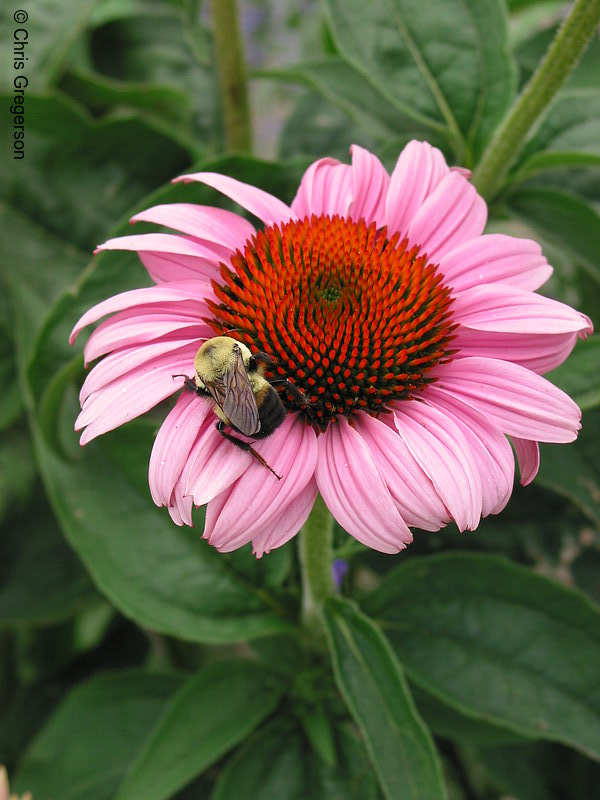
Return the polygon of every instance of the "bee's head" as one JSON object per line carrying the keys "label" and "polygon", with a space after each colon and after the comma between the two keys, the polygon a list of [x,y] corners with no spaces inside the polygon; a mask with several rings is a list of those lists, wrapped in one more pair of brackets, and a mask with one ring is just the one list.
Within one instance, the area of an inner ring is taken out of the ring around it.
{"label": "bee's head", "polygon": [[251,356],[251,352],[247,346],[227,336],[218,336],[209,339],[200,347],[194,359],[194,368],[198,376],[212,379],[223,374],[228,369],[232,367],[234,362],[234,347],[238,347],[241,351],[244,362],[247,363]]}

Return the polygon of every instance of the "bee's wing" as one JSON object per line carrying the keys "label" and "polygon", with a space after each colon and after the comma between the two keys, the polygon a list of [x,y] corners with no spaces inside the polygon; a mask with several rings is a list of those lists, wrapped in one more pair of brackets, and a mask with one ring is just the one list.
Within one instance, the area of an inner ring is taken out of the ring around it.
{"label": "bee's wing", "polygon": [[234,357],[233,367],[225,372],[224,379],[225,391],[223,402],[217,401],[228,420],[241,433],[248,436],[258,433],[261,426],[258,407],[248,376],[240,348],[235,345],[233,349]]}
{"label": "bee's wing", "polygon": [[208,392],[212,397],[216,404],[222,409],[226,396],[226,385],[224,379],[220,378],[214,381],[210,381],[206,378],[202,377],[202,382]]}

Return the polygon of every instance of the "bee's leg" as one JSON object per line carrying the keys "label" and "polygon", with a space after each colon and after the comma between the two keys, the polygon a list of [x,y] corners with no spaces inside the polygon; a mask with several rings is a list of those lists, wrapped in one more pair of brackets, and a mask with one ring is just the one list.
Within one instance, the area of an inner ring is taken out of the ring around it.
{"label": "bee's leg", "polygon": [[[286,378],[275,378],[269,381],[271,384],[284,383],[287,389],[296,401],[306,406],[310,405],[310,401],[302,390],[288,379]],[[261,363],[270,369],[274,369],[277,363],[265,352],[260,351],[253,354],[252,357],[256,363]]]}
{"label": "bee's leg", "polygon": [[172,375],[172,378],[183,377],[184,379],[184,385],[185,390],[194,392],[200,396],[209,396],[209,393],[204,389],[198,386],[193,379],[186,375],[182,374]]}
{"label": "bee's leg", "polygon": [[270,384],[285,383],[286,388],[296,401],[306,406],[311,405],[311,402],[305,393],[297,386],[288,379],[286,378],[276,378],[269,381]]}
{"label": "bee's leg", "polygon": [[273,358],[263,351],[259,351],[255,353],[250,357],[257,363],[263,363],[267,368],[273,368],[277,365]]}
{"label": "bee's leg", "polygon": [[184,388],[189,391],[197,392],[198,388],[193,379],[188,376],[184,374],[176,374],[172,375],[172,379],[179,377],[184,378]]}
{"label": "bee's leg", "polygon": [[281,476],[276,473],[272,468],[253,448],[250,443],[241,440],[224,430],[225,424],[221,419],[216,425],[217,430],[228,440],[243,451],[248,452],[261,464],[269,470],[279,480],[281,480]]}

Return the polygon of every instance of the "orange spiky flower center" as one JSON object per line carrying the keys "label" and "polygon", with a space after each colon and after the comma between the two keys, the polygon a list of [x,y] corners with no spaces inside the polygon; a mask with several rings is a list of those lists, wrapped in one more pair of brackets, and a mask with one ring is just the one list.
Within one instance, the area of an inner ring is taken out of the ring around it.
{"label": "orange spiky flower center", "polygon": [[229,333],[255,351],[265,351],[276,363],[275,377],[287,378],[301,389],[311,404],[303,405],[283,390],[281,398],[290,410],[301,410],[316,429],[324,430],[337,415],[352,416],[357,410],[376,415],[389,410],[390,402],[411,398],[432,379],[428,374],[434,366],[452,356],[449,346],[455,327],[451,311],[452,297],[438,269],[397,233],[388,238],[387,229],[337,216],[314,216],[267,227],[245,242],[244,252],[236,251],[229,266],[221,265],[221,280],[212,283],[218,302],[208,302],[214,317],[208,321],[218,334]]}

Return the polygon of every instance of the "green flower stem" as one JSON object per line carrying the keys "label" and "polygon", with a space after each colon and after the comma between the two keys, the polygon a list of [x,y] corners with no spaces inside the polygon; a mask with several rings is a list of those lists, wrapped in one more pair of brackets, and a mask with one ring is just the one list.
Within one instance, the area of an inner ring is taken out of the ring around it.
{"label": "green flower stem", "polygon": [[252,138],[243,41],[240,30],[236,0],[212,0],[211,5],[214,49],[217,69],[226,143],[228,150],[243,153],[252,153]]}
{"label": "green flower stem", "polygon": [[520,151],[531,128],[570,74],[588,44],[600,21],[600,0],[576,0],[569,15],[564,22],[539,66],[488,145],[473,175],[472,181],[480,194],[488,200],[494,197],[502,187],[504,178],[510,166]]}
{"label": "green flower stem", "polygon": [[323,627],[320,612],[322,604],[334,591],[332,572],[333,558],[332,542],[333,534],[333,518],[319,494],[311,513],[299,536],[299,549],[302,578],[302,623],[313,639],[323,636]]}

